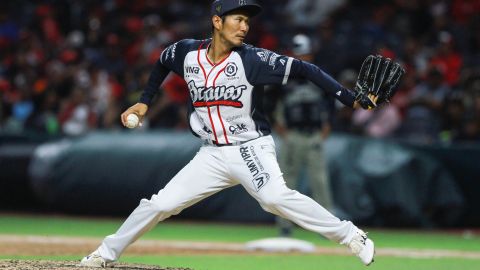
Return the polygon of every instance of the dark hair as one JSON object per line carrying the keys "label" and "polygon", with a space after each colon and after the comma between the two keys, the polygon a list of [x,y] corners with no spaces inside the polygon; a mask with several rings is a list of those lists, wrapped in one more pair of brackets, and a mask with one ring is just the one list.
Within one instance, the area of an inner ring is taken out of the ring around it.
{"label": "dark hair", "polygon": [[[227,15],[229,14],[226,14],[219,17],[222,19],[222,23],[224,23]],[[214,31],[214,27],[212,23],[211,29],[212,35]]]}

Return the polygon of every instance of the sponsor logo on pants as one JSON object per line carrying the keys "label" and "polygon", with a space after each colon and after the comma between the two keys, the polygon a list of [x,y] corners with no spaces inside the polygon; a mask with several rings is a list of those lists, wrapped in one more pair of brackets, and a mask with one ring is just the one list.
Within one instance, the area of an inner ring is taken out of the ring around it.
{"label": "sponsor logo on pants", "polygon": [[267,183],[270,178],[270,175],[267,173],[260,173],[256,178],[252,180],[254,187],[257,192]]}
{"label": "sponsor logo on pants", "polygon": [[240,154],[251,174],[253,178],[252,182],[255,190],[258,192],[262,187],[266,185],[270,178],[270,176],[268,173],[264,172],[264,168],[254,150],[254,146],[249,147],[245,146],[240,148]]}

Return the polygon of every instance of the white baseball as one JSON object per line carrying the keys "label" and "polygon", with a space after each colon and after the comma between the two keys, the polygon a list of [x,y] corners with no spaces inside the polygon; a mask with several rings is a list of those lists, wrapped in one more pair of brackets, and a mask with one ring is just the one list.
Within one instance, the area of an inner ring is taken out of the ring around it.
{"label": "white baseball", "polygon": [[132,129],[137,127],[139,123],[139,119],[137,115],[135,114],[129,114],[127,117],[126,127]]}

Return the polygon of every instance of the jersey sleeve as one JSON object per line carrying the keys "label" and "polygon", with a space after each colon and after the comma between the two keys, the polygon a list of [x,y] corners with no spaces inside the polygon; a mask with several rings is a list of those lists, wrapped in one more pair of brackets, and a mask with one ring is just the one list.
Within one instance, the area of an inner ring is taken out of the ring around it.
{"label": "jersey sleeve", "polygon": [[142,94],[139,102],[150,105],[160,86],[168,75],[170,71],[172,71],[183,77],[183,70],[184,60],[187,54],[193,47],[195,41],[191,40],[181,40],[165,48],[160,57],[160,58],[155,65],[150,75],[147,85]]}
{"label": "jersey sleeve", "polygon": [[170,72],[170,70],[166,67],[158,60],[155,65],[150,75],[148,80],[147,85],[141,95],[139,102],[145,104],[150,105],[160,86]]}
{"label": "jersey sleeve", "polygon": [[275,53],[269,50],[251,47],[246,55],[245,64],[247,74],[247,78],[252,85],[266,85],[271,84],[280,85],[285,85],[288,81],[293,60],[293,58]]}
{"label": "jersey sleeve", "polygon": [[355,93],[351,90],[344,87],[338,82],[329,75],[322,70],[317,66],[311,63],[302,61],[294,58],[291,68],[289,75],[290,75],[294,78],[304,78],[309,80],[327,93],[334,97],[345,105],[351,107],[353,107],[355,100]]}
{"label": "jersey sleeve", "polygon": [[194,40],[185,39],[172,44],[166,48],[165,48],[160,57],[160,61],[163,66],[183,77],[184,73],[184,60],[188,52],[192,50],[192,46],[194,42]]}

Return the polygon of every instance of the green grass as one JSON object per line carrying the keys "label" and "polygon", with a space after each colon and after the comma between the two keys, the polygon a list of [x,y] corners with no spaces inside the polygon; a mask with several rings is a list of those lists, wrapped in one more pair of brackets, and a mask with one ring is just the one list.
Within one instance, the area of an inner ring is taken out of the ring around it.
{"label": "green grass", "polygon": [[369,234],[375,241],[378,246],[401,248],[433,249],[450,249],[466,251],[480,251],[480,235],[476,234],[476,235],[457,233],[449,233],[421,231],[395,231],[373,230]]}
{"label": "green grass", "polygon": [[[309,270],[326,269],[330,270],[341,269],[365,269],[355,256],[309,255],[286,254],[257,256],[247,255],[227,255],[127,256],[122,257],[120,261],[174,267],[188,267],[198,270],[263,270],[294,269]],[[91,237],[103,237],[114,232],[121,225],[122,219],[94,219],[58,217],[0,215],[0,234]],[[163,222],[141,239],[149,239],[203,241],[230,242],[243,242],[277,236],[277,229],[271,225],[250,225],[171,222]],[[450,233],[427,231],[410,231],[378,230],[372,229],[369,233],[379,248],[385,247],[423,249],[446,249],[468,251],[480,251],[480,236],[473,234]],[[401,258],[382,256],[378,256],[375,263],[367,269],[376,270],[414,270],[419,269],[424,270],[463,269],[461,270],[479,269],[480,259],[452,259],[448,258],[434,259]],[[338,247],[338,245],[324,239],[313,233],[300,229],[296,229],[294,234],[295,238],[311,241],[320,246],[333,246]],[[0,259],[33,259],[78,260],[86,254],[78,254],[78,256],[5,256],[0,253]]]}
{"label": "green grass", "polygon": [[[123,220],[91,219],[56,217],[7,216],[0,215],[0,234],[61,236],[103,237],[116,231]],[[277,229],[271,225],[250,225],[195,223],[174,222],[163,222],[141,239],[184,240],[222,242],[245,242],[278,235]],[[464,237],[460,233],[454,234],[448,234],[437,232],[415,231],[398,231],[376,230],[372,229],[369,234],[379,247],[438,249],[451,249],[469,251],[480,251],[480,235]],[[306,240],[322,246],[337,246],[337,244],[326,240],[311,232],[298,228],[294,232],[295,238]]]}
{"label": "green grass", "polygon": [[[126,256],[122,257],[121,262],[137,263],[155,265],[166,267],[188,267],[197,270],[274,270],[287,269],[316,270],[320,269],[337,270],[343,270],[366,269],[355,257],[335,256],[295,255],[276,256],[228,255],[217,256],[213,255],[196,255],[170,256]],[[457,259],[417,259],[385,257],[378,257],[375,263],[368,267],[368,270],[447,270],[455,269],[472,270],[478,269],[479,260]],[[54,256],[48,257],[34,256],[16,256],[12,257],[0,256],[0,259],[45,259],[78,261],[79,257],[69,256]]]}

